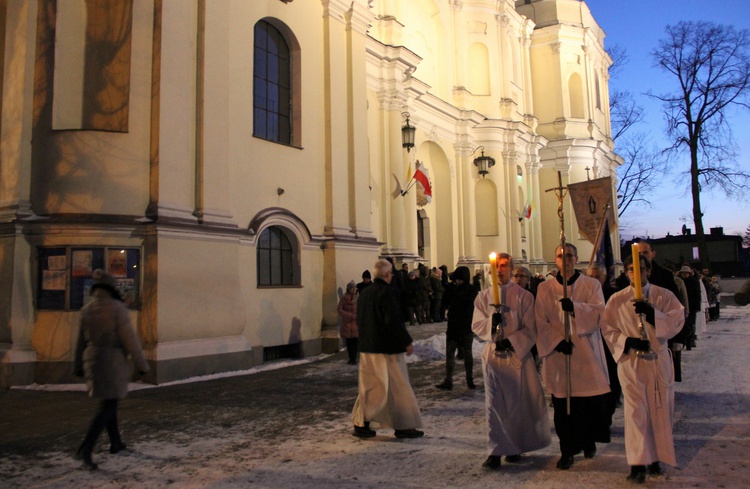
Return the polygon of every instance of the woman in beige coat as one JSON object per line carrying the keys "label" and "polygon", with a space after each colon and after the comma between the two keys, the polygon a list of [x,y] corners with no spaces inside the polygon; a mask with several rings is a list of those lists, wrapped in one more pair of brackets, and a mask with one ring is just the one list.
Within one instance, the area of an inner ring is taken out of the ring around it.
{"label": "woman in beige coat", "polygon": [[92,461],[92,453],[97,440],[102,431],[106,428],[110,439],[110,453],[117,453],[125,448],[120,436],[117,420],[117,400],[124,398],[128,391],[128,383],[131,376],[131,369],[127,359],[130,355],[140,375],[145,374],[149,369],[141,348],[140,342],[132,327],[128,310],[114,286],[115,282],[113,278],[100,269],[93,272],[94,283],[91,289],[92,301],[80,310],[80,326],[74,364],[75,375],[81,377],[85,376],[91,397],[102,399],[99,410],[94,417],[86,436],[77,453],[89,470],[97,469],[97,464]]}

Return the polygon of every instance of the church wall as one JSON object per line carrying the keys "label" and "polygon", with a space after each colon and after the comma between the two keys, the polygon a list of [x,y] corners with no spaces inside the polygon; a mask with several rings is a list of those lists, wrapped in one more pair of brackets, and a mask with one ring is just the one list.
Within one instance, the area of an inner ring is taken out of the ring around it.
{"label": "church wall", "polygon": [[[0,234],[1,278],[13,281],[13,295],[0,301],[0,316],[13,326],[0,330],[0,356],[16,359],[13,368],[1,367],[0,383],[68,381],[79,312],[38,308],[35,302],[39,284],[36,251],[49,246],[129,247],[141,251],[140,304],[130,312],[154,371],[148,380],[159,383],[187,376],[246,368],[264,361],[264,350],[298,344],[304,356],[338,348],[336,304],[348,280],[359,280],[379,255],[394,255],[400,263],[482,267],[490,251],[507,251],[545,267],[559,239],[556,198],[545,190],[557,185],[556,169],[570,171],[570,182],[586,179],[584,166],[596,167],[597,177],[613,171],[617,162],[607,141],[607,112],[592,113],[588,89],[592,71],[607,62],[598,48],[584,54],[575,29],[534,30],[530,47],[526,42],[533,23],[514,10],[511,2],[424,0],[413,2],[366,1],[294,2],[229,0],[225,2],[190,2],[134,0],[129,108],[127,131],[51,131],[51,33],[42,30],[34,49],[45,55],[25,57],[41,86],[12,80],[6,58],[3,88],[21,86],[27,108],[11,122],[27,128],[31,155],[20,157],[10,171],[16,180],[10,220]],[[292,34],[299,53],[299,135],[291,145],[273,143],[253,136],[253,26],[261,19],[269,19]],[[268,226],[282,226],[297,238],[299,286],[258,288],[257,239]],[[418,161],[425,163],[433,181],[433,203],[418,206],[416,189],[394,197],[397,181],[405,187]],[[566,85],[572,71],[581,77],[584,118],[568,117]],[[492,223],[480,222],[483,235],[478,237],[477,214],[485,203],[474,194],[479,185],[493,185]],[[487,68],[477,71],[488,83],[471,84],[468,54],[477,43],[486,48]],[[473,162],[480,146],[497,161],[482,183]],[[405,111],[416,128],[416,146],[408,153],[400,145]],[[1,151],[25,138],[9,134],[4,99]],[[427,220],[424,258],[418,255],[417,211]],[[26,182],[30,212],[43,219],[20,220]],[[579,240],[571,209],[566,208],[569,240]],[[535,205],[531,219],[518,221],[527,199]],[[154,31],[154,13],[161,12],[160,30]],[[559,43],[560,57],[549,45]],[[420,8],[435,13],[428,19]]]}

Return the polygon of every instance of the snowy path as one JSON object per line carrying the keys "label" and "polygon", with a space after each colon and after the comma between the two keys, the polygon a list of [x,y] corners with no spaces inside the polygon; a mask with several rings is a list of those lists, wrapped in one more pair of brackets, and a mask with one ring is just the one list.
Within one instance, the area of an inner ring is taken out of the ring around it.
{"label": "snowy path", "polygon": [[[558,453],[556,437],[550,447],[524,456],[521,464],[505,465],[499,473],[484,472],[480,466],[485,457],[486,429],[483,416],[484,390],[467,391],[457,375],[453,392],[441,392],[432,386],[443,378],[443,348],[441,336],[419,342],[416,360],[409,366],[424,419],[426,436],[417,440],[396,440],[389,430],[368,441],[351,437],[349,415],[356,387],[356,373],[342,362],[322,361],[288,370],[301,384],[322,385],[335,381],[339,387],[319,398],[292,399],[274,406],[273,416],[254,417],[253,402],[234,398],[230,389],[212,404],[196,400],[192,405],[179,398],[155,401],[151,390],[139,392],[126,401],[121,418],[134,451],[124,456],[106,454],[104,443],[95,456],[101,468],[94,472],[83,471],[70,454],[90,411],[75,417],[64,411],[59,413],[60,431],[44,428],[55,434],[49,450],[9,453],[0,440],[0,480],[4,488],[236,488],[432,488],[443,487],[484,488],[496,486],[527,488],[593,488],[633,487],[624,480],[628,470],[624,454],[622,409],[616,412],[612,444],[599,446],[598,456],[588,461],[578,456],[571,471],[555,470]],[[683,353],[684,382],[677,385],[675,439],[679,468],[666,467],[666,477],[648,480],[647,487],[750,487],[750,371],[746,359],[750,350],[750,308],[723,308],[721,321],[709,323],[709,332],[699,335],[698,349]],[[243,378],[191,384],[174,393],[191,392],[222,381],[222,390],[238,384]],[[69,400],[70,393],[43,392],[51,403],[76,407],[81,400]],[[163,424],[153,425],[153,410],[164,412]],[[5,416],[20,416],[0,406],[0,430]],[[0,401],[22,394],[11,390]],[[274,383],[283,383],[284,375],[276,375]],[[14,440],[14,446],[23,446],[23,440]],[[134,427],[132,418],[144,419]]]}

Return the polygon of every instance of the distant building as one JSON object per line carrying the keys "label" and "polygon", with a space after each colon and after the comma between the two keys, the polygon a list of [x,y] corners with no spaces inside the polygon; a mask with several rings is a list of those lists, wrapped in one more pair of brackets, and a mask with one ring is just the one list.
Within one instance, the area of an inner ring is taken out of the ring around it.
{"label": "distant building", "polygon": [[[748,257],[748,251],[742,247],[742,237],[738,235],[725,235],[722,227],[714,227],[706,237],[710,263],[711,273],[725,277],[740,276],[748,276],[750,261]],[[678,269],[685,263],[689,263],[697,269],[701,267],[698,255],[698,246],[696,237],[689,229],[685,229],[684,234],[675,236],[669,235],[663,238],[647,240],[656,252],[656,259],[659,264],[671,269]],[[625,257],[630,254],[630,246],[635,240],[626,241],[622,251],[622,256]]]}

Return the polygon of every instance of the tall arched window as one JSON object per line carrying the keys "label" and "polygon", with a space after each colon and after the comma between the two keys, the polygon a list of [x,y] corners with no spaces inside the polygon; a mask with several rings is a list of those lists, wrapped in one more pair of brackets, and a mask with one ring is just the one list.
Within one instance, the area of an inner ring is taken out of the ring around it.
{"label": "tall arched window", "polygon": [[253,135],[260,138],[286,144],[292,144],[293,140],[292,130],[293,126],[292,69],[292,54],[289,45],[279,29],[267,21],[261,20],[255,24],[254,45],[254,75],[253,94],[254,102]]}
{"label": "tall arched window", "polygon": [[570,106],[570,117],[581,119],[585,117],[584,108],[584,101],[583,86],[580,74],[574,73],[569,77],[568,86]]}
{"label": "tall arched window", "polygon": [[271,226],[262,231],[258,239],[257,250],[257,268],[258,286],[291,286],[300,285],[299,261],[297,241],[294,235],[283,227]]}
{"label": "tall arched window", "polygon": [[469,62],[467,66],[471,67],[471,74],[467,80],[467,87],[470,92],[475,95],[490,95],[490,79],[489,56],[487,47],[483,43],[475,42],[469,46],[468,58]]}
{"label": "tall arched window", "polygon": [[475,186],[476,216],[476,236],[499,236],[498,204],[497,189],[494,183],[488,179],[479,179]]}

